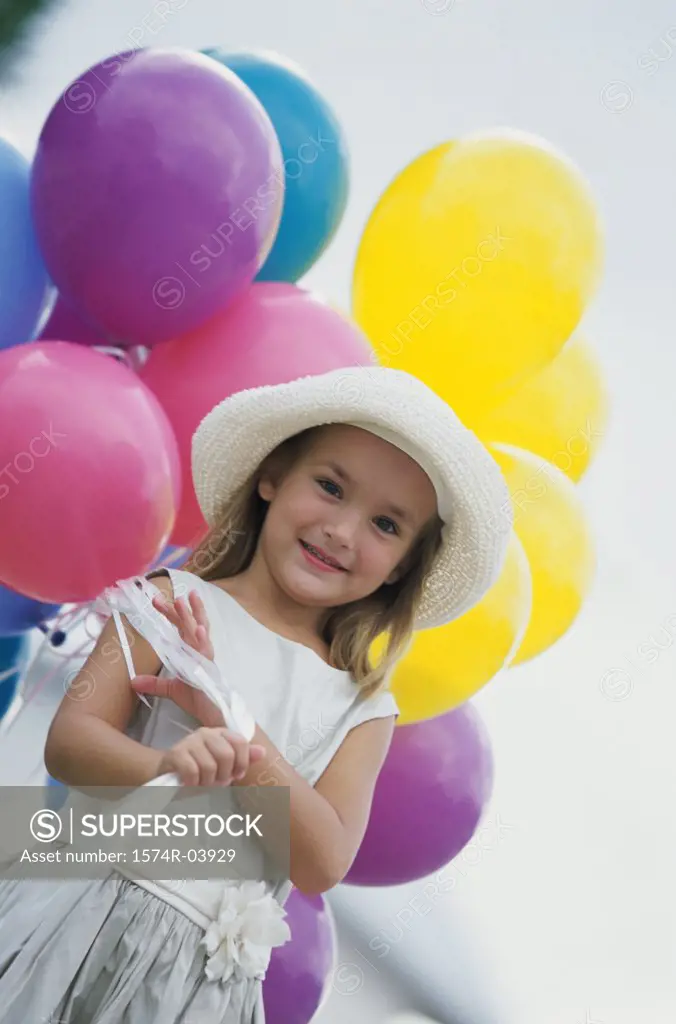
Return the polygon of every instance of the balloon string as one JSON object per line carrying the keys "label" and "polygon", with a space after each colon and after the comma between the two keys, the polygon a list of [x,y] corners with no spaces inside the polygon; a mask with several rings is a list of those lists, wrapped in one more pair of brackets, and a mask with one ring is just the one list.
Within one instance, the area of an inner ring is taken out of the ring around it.
{"label": "balloon string", "polygon": [[129,356],[129,362],[131,369],[138,373],[145,363],[150,353],[150,349],[141,345],[133,346],[128,350]]}
{"label": "balloon string", "polygon": [[[77,660],[92,642],[96,640],[101,628],[94,633],[89,615],[93,612],[94,602],[87,602],[61,611],[50,620],[50,625],[40,627],[44,635],[34,655],[24,673],[24,678],[38,661],[56,633],[65,634],[77,626],[83,625],[87,638],[71,653],[62,652],[52,645],[52,650],[56,660],[56,664],[33,682],[28,691],[23,693],[19,690],[15,696],[16,708],[8,709],[7,714],[0,723],[0,734],[6,733],[21,712],[44,691],[50,681],[69,664]],[[166,564],[170,566],[183,559],[190,549],[186,546],[176,550]],[[15,667],[0,673],[0,683],[18,672]],[[119,353],[123,350],[112,350]]]}
{"label": "balloon string", "polygon": [[[6,713],[0,721],[0,735],[6,735],[14,723],[19,713],[40,689],[44,680],[39,680],[31,691],[31,697],[27,700],[19,688]],[[37,650],[25,670],[25,675],[39,657],[50,639],[51,634],[55,629],[48,629]],[[69,610],[59,613],[54,619],[55,623],[60,624],[68,619],[72,612]]]}
{"label": "balloon string", "polygon": [[[6,735],[14,725],[18,717],[45,688],[57,673],[67,667],[69,662],[78,659],[91,642],[90,637],[74,651],[67,655],[58,654],[57,657],[63,659],[62,664],[55,665],[35,682],[31,688],[30,693],[26,696],[19,691],[6,714],[0,722],[0,735]],[[49,638],[45,638],[35,655],[31,665],[40,657]]]}
{"label": "balloon string", "polygon": [[130,369],[134,370],[135,368],[131,356],[127,350],[115,346],[105,345],[96,345],[91,346],[94,350],[111,356],[124,364]]}
{"label": "balloon string", "polygon": [[[27,707],[35,697],[42,693],[48,682],[71,661],[80,655],[83,650],[90,644],[93,638],[87,631],[87,639],[74,651],[70,653],[63,653],[54,648],[53,652],[57,660],[57,664],[35,681],[27,695],[21,694],[22,707]],[[50,641],[50,635],[58,629],[62,629],[66,626],[71,629],[84,620],[85,625],[90,608],[90,604],[80,605],[59,614],[54,621],[54,628],[44,637],[26,672],[39,660]]]}
{"label": "balloon string", "polygon": [[135,345],[125,348],[112,344],[110,345],[95,345],[91,347],[97,351],[112,356],[125,364],[128,368],[137,373],[141,370],[147,360],[150,353],[150,349],[141,345]]}

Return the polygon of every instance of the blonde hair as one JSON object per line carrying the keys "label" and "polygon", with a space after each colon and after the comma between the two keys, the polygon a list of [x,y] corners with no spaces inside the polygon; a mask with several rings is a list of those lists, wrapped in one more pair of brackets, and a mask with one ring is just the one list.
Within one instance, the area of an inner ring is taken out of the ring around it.
{"label": "blonde hair", "polygon": [[[393,584],[384,584],[367,597],[329,609],[322,631],[322,638],[329,647],[329,658],[332,666],[349,672],[366,697],[385,688],[396,663],[406,652],[412,640],[415,616],[425,579],[432,567],[441,543],[441,521],[437,515],[423,528],[405,557],[401,577]],[[182,568],[207,581],[237,576],[248,568],[255,554],[268,506],[258,493],[258,482],[264,473],[287,475],[315,440],[321,426],[307,429],[284,441],[266,457],[256,471],[223,508],[219,520],[195,549]],[[388,636],[383,656],[375,666],[371,661],[370,652],[376,638],[386,632]]]}

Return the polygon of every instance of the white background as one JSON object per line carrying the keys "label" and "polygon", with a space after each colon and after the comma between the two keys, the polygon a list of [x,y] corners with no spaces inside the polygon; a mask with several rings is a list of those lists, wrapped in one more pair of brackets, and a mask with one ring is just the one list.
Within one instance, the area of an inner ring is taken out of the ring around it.
{"label": "white background", "polygon": [[[676,1016],[676,916],[673,731],[676,667],[666,628],[676,635],[674,465],[676,356],[672,320],[676,178],[675,85],[676,11],[664,1],[536,0],[345,0],[330,4],[321,0],[179,0],[161,30],[149,0],[72,0],[38,26],[1,97],[0,126],[30,156],[44,118],[61,90],[86,67],[139,39],[143,45],[275,49],[301,64],[332,103],[346,131],[352,154],[352,193],[341,232],[306,282],[347,307],[352,264],[362,226],[379,194],[398,169],[436,143],[479,128],[504,125],[540,134],[569,154],[588,176],[606,227],[607,263],[603,287],[583,323],[603,360],[614,414],[600,457],[581,487],[597,540],[599,563],[596,583],[577,625],[556,647],[529,665],[501,676],[476,698],[493,737],[497,768],[495,793],[486,821],[505,823],[502,839],[482,853],[458,862],[458,885],[430,913],[413,921],[387,957],[378,962],[367,943],[384,928],[394,932],[397,913],[424,883],[387,891],[338,890],[331,897],[341,928],[341,960],[360,969],[356,993],[335,991],[318,1019],[325,1024],[347,1020],[384,1020],[387,1012],[408,1006],[436,1014],[438,1019],[526,1024],[665,1024]],[[666,648],[652,666],[637,648],[653,636]],[[663,59],[652,75],[640,63],[650,48]],[[621,682],[604,674],[621,667]]]}

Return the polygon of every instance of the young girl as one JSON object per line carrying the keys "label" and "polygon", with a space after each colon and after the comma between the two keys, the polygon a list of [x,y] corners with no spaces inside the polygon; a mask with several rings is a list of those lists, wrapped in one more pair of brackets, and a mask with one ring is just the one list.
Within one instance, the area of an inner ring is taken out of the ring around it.
{"label": "young girl", "polygon": [[[0,1024],[263,1024],[262,981],[272,948],[289,937],[281,908],[294,885],[304,893],[323,893],[343,880],[364,836],[376,781],[390,744],[398,710],[386,683],[416,629],[446,624],[478,601],[499,574],[510,530],[509,496],[495,462],[447,405],[420,381],[401,371],[375,367],[348,369],[237,393],[216,406],[202,422],[193,439],[193,486],[210,531],[184,568],[151,574],[163,595],[154,604],[193,647],[215,662],[225,679],[241,694],[258,725],[251,743],[226,728],[220,713],[206,695],[168,674],[150,646],[125,622],[138,676],[130,682],[113,622],[108,622],[74,684],[87,700],[64,699],[50,728],[44,759],[51,774],[70,786],[140,786],[169,771],[187,785],[286,786],[290,794],[291,878],[276,887],[228,881],[145,882],[114,871],[105,879],[74,881],[0,881]],[[267,924],[267,945],[247,940],[247,916],[253,905]],[[384,632],[388,643],[378,665],[371,662],[372,643]],[[137,696],[152,695],[151,711]]]}

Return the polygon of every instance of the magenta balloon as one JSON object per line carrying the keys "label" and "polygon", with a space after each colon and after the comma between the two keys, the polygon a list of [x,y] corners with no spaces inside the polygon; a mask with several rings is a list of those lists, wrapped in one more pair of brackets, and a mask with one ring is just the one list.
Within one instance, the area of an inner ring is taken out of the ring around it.
{"label": "magenta balloon", "polygon": [[240,78],[212,58],[187,50],[140,49],[117,55],[94,66],[68,87],[52,109],[42,129],[32,171],[32,207],[39,242],[50,276],[65,299],[114,344],[152,345],[192,329],[223,308],[256,276],[274,242],[282,209],[284,173],[280,146],[270,119],[261,104]]}
{"label": "magenta balloon", "polygon": [[87,324],[66,304],[61,296],[57,296],[57,300],[47,321],[39,336],[39,340],[65,340],[75,343],[93,346],[104,346],[108,344],[107,340]]}
{"label": "magenta balloon", "polygon": [[141,573],[154,562],[170,535],[180,497],[179,455],[171,427],[158,401],[133,372],[114,359],[83,346],[59,341],[25,343],[0,353],[0,467],[0,582],[38,601],[59,603],[89,601],[118,579]]}
{"label": "magenta balloon", "polygon": [[274,283],[255,283],[227,309],[196,330],[153,349],[141,372],[142,379],[154,391],[168,415],[177,437],[183,470],[183,498],[172,539],[173,544],[191,546],[206,527],[198,507],[192,483],[190,450],[192,435],[202,419],[213,406],[234,392],[264,385],[286,382],[305,375],[319,374],[343,367],[372,364],[373,351],[368,341],[357,326],[323,302],[315,295],[292,284]]}
{"label": "magenta balloon", "polygon": [[456,857],[472,838],[491,794],[493,782],[493,761],[488,734],[476,710],[467,704],[439,717],[395,728],[391,746],[377,782],[368,827],[355,861],[344,881],[355,885],[372,886],[395,885],[419,879],[437,870]]}
{"label": "magenta balloon", "polygon": [[321,895],[309,896],[293,889],[285,906],[292,937],[285,945],[273,949],[263,986],[266,1024],[308,1024],[322,1002],[328,978],[333,968],[336,951],[329,908]]}

